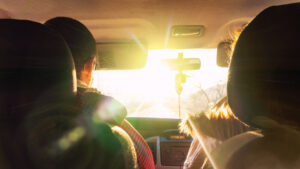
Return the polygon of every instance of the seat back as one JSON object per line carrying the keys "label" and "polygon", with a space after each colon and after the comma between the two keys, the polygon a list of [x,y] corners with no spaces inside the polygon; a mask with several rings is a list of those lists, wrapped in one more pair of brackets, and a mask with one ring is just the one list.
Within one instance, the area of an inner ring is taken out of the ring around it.
{"label": "seat back", "polygon": [[44,25],[34,22],[24,20],[2,19],[0,21],[0,113],[0,135],[3,155],[8,161],[12,168],[31,168],[28,161],[25,149],[25,145],[23,135],[18,130],[25,117],[31,113],[36,108],[51,106],[63,102],[73,101],[76,90],[76,77],[71,54],[65,42],[61,36],[53,32]]}

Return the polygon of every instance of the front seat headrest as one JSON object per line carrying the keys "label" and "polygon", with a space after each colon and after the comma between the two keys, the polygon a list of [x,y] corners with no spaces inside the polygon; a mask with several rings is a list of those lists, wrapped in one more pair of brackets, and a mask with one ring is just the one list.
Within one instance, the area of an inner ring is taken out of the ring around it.
{"label": "front seat headrest", "polygon": [[74,96],[76,92],[76,75],[72,58],[70,51],[62,37],[45,26],[39,23],[25,20],[1,19],[0,22],[0,101],[0,107],[2,118],[4,112],[9,114],[18,113],[20,112],[13,112],[20,107],[37,102],[58,102]]}
{"label": "front seat headrest", "polygon": [[253,126],[257,126],[253,122],[254,118],[261,116],[267,117],[281,123],[299,124],[300,118],[299,112],[300,108],[300,101],[299,97],[300,91],[300,52],[299,48],[300,32],[300,3],[269,7],[261,12],[244,30],[241,34],[238,40],[233,54],[229,71],[228,84],[228,99],[230,106],[235,114],[242,120]]}

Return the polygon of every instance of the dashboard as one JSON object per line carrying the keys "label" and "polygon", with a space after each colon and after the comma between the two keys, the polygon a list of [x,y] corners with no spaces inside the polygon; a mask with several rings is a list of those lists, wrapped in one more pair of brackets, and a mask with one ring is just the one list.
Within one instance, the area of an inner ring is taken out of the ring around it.
{"label": "dashboard", "polygon": [[181,133],[179,133],[178,126],[180,122],[180,119],[155,118],[130,117],[125,118],[137,129],[147,142],[151,150],[152,151],[156,169],[179,169],[183,168],[183,165],[189,149],[190,145],[192,141],[192,138],[185,135]]}
{"label": "dashboard", "polygon": [[146,140],[153,154],[154,161],[155,163],[156,169],[178,169],[183,168],[183,165],[186,157],[188,153],[189,148],[192,141],[192,138],[184,135],[184,134],[179,133],[177,129],[170,129],[165,131],[159,136],[157,136],[151,137],[147,139]]}

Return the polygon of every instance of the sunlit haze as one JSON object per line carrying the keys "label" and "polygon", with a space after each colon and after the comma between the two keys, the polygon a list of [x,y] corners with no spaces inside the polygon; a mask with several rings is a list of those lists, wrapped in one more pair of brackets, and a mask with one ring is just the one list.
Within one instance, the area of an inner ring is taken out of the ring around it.
{"label": "sunlit haze", "polygon": [[183,53],[185,58],[193,57],[194,58],[200,58],[201,62],[201,66],[200,70],[192,71],[185,71],[184,73],[188,75],[187,82],[183,85],[184,87],[181,97],[181,105],[183,113],[190,113],[204,111],[208,109],[210,105],[214,103],[226,94],[225,88],[228,68],[221,68],[216,65],[216,49],[163,49],[161,50],[149,50],[147,63],[144,69],[140,70],[112,71],[95,71],[93,87],[98,88],[103,94],[112,96],[124,104],[127,108],[128,112],[128,116],[141,117],[155,117],[178,118],[178,97],[175,88],[175,76],[177,72],[169,70],[168,68],[161,65],[161,59],[177,58],[178,53]]}

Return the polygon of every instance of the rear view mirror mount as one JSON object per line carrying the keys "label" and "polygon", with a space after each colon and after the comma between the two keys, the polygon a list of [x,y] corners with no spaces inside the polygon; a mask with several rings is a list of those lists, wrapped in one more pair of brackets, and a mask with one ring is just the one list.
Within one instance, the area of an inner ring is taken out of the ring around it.
{"label": "rear view mirror mount", "polygon": [[[170,70],[174,70],[178,71],[178,72],[175,78],[175,85],[176,91],[178,95],[179,99],[179,105],[180,103],[180,96],[182,92],[183,88],[182,83],[183,85],[186,81],[186,77],[188,77],[187,75],[183,73],[183,71],[192,70],[196,70],[200,69],[201,65],[201,62],[199,58],[185,58],[183,57],[183,53],[178,53],[178,57],[175,59],[166,59],[161,61],[162,64],[168,67],[169,67]],[[179,118],[180,116],[180,107],[179,109]]]}

